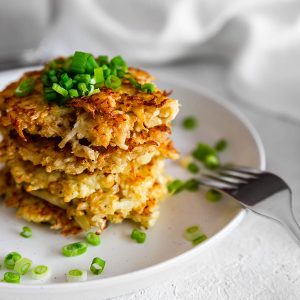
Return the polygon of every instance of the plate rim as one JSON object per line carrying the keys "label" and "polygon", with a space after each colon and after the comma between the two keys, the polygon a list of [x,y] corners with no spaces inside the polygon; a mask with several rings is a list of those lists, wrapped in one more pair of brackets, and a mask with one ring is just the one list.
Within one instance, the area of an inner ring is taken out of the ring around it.
{"label": "plate rim", "polygon": [[[130,282],[138,277],[143,279],[162,271],[172,267],[172,265],[181,263],[188,260],[193,256],[218,242],[239,224],[246,214],[246,210],[241,208],[234,218],[212,237],[197,246],[169,259],[142,269],[114,276],[81,282],[72,283],[66,282],[45,284],[41,283],[35,284],[22,284],[14,285],[7,283],[1,283],[0,290],[10,292],[14,290],[16,293],[21,290],[33,292],[38,292],[42,289],[44,292],[49,291],[54,289],[58,292],[63,290],[67,292],[71,289],[73,292],[79,289],[81,290],[95,287],[99,289],[103,286],[108,286],[120,282]],[[256,129],[244,114],[233,104],[225,97],[221,96],[202,86],[199,86],[184,79],[173,78],[169,73],[167,73],[157,70],[151,73],[159,75],[158,86],[160,81],[164,81],[169,82],[180,87],[188,89],[202,96],[207,97],[209,101],[213,102],[224,108],[235,116],[246,128],[253,139],[257,148],[259,158],[258,167],[265,171],[266,165],[266,159],[265,150],[261,139]],[[32,68],[20,68],[12,70],[0,72],[0,76],[6,73],[11,73],[31,70]]]}

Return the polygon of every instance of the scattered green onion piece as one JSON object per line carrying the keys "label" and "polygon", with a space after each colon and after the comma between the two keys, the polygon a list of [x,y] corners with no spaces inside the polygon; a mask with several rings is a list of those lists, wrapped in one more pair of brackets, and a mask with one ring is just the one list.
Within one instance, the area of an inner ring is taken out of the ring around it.
{"label": "scattered green onion piece", "polygon": [[75,89],[71,89],[70,88],[69,93],[70,98],[74,98],[79,97],[79,94],[77,90]]}
{"label": "scattered green onion piece", "polygon": [[96,275],[100,275],[103,271],[105,267],[105,261],[98,257],[95,257],[92,262],[90,268],[91,272]]}
{"label": "scattered green onion piece", "polygon": [[22,258],[21,254],[20,254],[17,252],[12,252],[8,254],[7,254],[5,258],[4,259],[4,264],[7,269],[14,269],[15,263]]}
{"label": "scattered green onion piece", "polygon": [[16,96],[21,97],[27,96],[33,89],[35,84],[35,79],[33,78],[28,78],[23,80],[22,80],[18,86],[15,90],[15,92],[14,92]]}
{"label": "scattered green onion piece", "polygon": [[142,231],[137,229],[133,229],[131,235],[131,239],[135,240],[138,243],[144,243],[146,239],[146,233]]}
{"label": "scattered green onion piece", "polygon": [[204,160],[204,165],[209,169],[213,169],[211,170],[218,168],[220,166],[220,162],[218,157],[215,155],[210,155],[206,156]]}
{"label": "scattered green onion piece", "polygon": [[117,88],[121,85],[121,80],[117,77],[113,75],[109,75],[106,79],[105,84],[108,88],[116,89]]}
{"label": "scattered green onion piece", "polygon": [[7,283],[12,283],[16,284],[20,283],[20,275],[12,272],[7,272],[5,273],[4,274],[3,281]]}
{"label": "scattered green onion piece", "polygon": [[186,130],[192,130],[196,128],[197,128],[198,123],[196,118],[192,117],[188,117],[183,120],[182,125]]}
{"label": "scattered green onion piece", "polygon": [[215,146],[215,149],[219,152],[221,152],[225,150],[227,148],[228,144],[226,140],[225,139],[221,139],[218,141],[217,142]]}
{"label": "scattered green onion piece", "polygon": [[104,65],[108,65],[109,64],[108,57],[109,56],[99,56],[98,58],[98,62],[100,66]]}
{"label": "scattered green onion piece", "polygon": [[90,55],[91,54],[83,52],[77,51],[76,51],[72,59],[72,61],[70,65],[70,71],[75,72],[73,73],[81,74],[85,72],[87,60]]}
{"label": "scattered green onion piece", "polygon": [[194,157],[195,158],[203,162],[208,155],[215,155],[216,157],[216,150],[209,145],[208,144],[200,143],[199,143],[196,149],[192,153]]}
{"label": "scattered green onion piece", "polygon": [[88,247],[88,244],[84,242],[77,242],[66,245],[62,249],[62,254],[67,257],[77,256],[82,254],[86,252]]}
{"label": "scattered green onion piece", "polygon": [[118,70],[117,72],[117,76],[120,78],[124,78],[126,74],[127,73],[122,70]]}
{"label": "scattered green onion piece", "polygon": [[58,84],[57,83],[53,83],[52,88],[55,91],[59,94],[66,98],[67,96],[68,98],[68,91],[62,87]]}
{"label": "scattered green onion piece", "polygon": [[187,180],[184,184],[184,189],[189,190],[187,191],[194,192],[199,190],[199,188],[200,182],[198,180],[194,179],[191,179]]}
{"label": "scattered green onion piece", "polygon": [[87,271],[78,269],[74,269],[69,271],[68,272],[66,275],[68,283],[69,282],[77,282],[86,281],[87,279]]}
{"label": "scattered green onion piece", "polygon": [[99,67],[97,68],[95,68],[94,71],[94,75],[95,83],[99,83],[104,82],[103,68]]}
{"label": "scattered green onion piece", "polygon": [[201,243],[207,239],[207,236],[204,234],[200,236],[192,241],[193,246],[195,246]]}
{"label": "scattered green onion piece", "polygon": [[86,241],[90,244],[94,246],[98,246],[101,243],[100,236],[93,232],[89,232],[86,236]]}
{"label": "scattered green onion piece", "polygon": [[24,226],[21,233],[19,234],[23,237],[26,238],[30,238],[32,236],[32,232],[31,228],[30,228],[26,226]]}
{"label": "scattered green onion piece", "polygon": [[141,88],[143,92],[149,93],[153,93],[155,91],[155,87],[154,84],[150,83],[147,83],[143,84]]}
{"label": "scattered green onion piece", "polygon": [[187,167],[187,168],[190,172],[195,174],[199,172],[199,167],[194,163],[192,162],[188,164]]}
{"label": "scattered green onion piece", "polygon": [[54,91],[51,93],[45,93],[45,95],[44,95],[46,100],[49,102],[51,102],[57,99],[57,95]]}
{"label": "scattered green onion piece", "polygon": [[44,278],[49,274],[49,270],[48,266],[43,265],[39,265],[35,267],[31,270],[31,277],[36,280],[39,280]]}
{"label": "scattered green onion piece", "polygon": [[222,196],[222,194],[218,191],[214,189],[209,189],[211,190],[208,190],[205,194],[206,199],[211,202],[217,202],[221,200]]}
{"label": "scattered green onion piece", "polygon": [[26,274],[31,266],[32,262],[30,259],[24,258],[20,258],[22,259],[17,260],[14,267],[14,272],[18,273],[18,274],[22,275]]}
{"label": "scattered green onion piece", "polygon": [[183,181],[179,179],[175,179],[175,180],[167,184],[168,192],[171,194],[176,194],[180,192],[184,189],[184,183]]}
{"label": "scattered green onion piece", "polygon": [[185,239],[189,241],[192,241],[196,239],[197,238],[198,238],[203,235],[203,233],[200,229],[199,226],[195,225],[196,226],[191,226],[185,229],[184,234]]}

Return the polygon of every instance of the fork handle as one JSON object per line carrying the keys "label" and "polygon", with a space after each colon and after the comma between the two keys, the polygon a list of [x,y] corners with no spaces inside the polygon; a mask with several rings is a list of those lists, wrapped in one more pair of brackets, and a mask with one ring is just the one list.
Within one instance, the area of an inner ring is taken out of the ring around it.
{"label": "fork handle", "polygon": [[[289,197],[288,203],[282,200],[282,195],[275,195],[278,197],[275,201],[269,202],[273,204],[267,208],[263,209],[251,209],[251,207],[247,208],[254,212],[255,212],[281,224],[288,232],[292,238],[296,241],[299,246],[300,244],[300,226],[295,218],[294,213],[292,207],[292,197]],[[276,201],[277,199],[282,201]]]}

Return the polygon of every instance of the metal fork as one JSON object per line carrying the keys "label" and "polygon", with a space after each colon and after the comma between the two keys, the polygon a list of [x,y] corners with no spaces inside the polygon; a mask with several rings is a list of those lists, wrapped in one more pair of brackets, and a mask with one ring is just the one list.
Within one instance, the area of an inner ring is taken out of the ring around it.
{"label": "metal fork", "polygon": [[276,175],[271,173],[252,168],[244,167],[223,167],[214,175],[208,174],[204,175],[200,178],[200,182],[207,186],[221,191],[236,199],[241,205],[254,212],[277,222],[284,226],[299,245],[300,245],[300,228],[295,218],[292,207],[292,191],[286,182]]}

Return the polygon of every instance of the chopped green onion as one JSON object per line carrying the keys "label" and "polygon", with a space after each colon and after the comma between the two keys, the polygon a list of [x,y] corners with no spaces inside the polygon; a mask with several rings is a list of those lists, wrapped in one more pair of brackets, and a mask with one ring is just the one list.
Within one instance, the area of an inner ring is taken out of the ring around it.
{"label": "chopped green onion", "polygon": [[59,94],[66,98],[67,96],[68,98],[68,91],[62,87],[58,84],[57,83],[53,83],[52,88],[55,91]]}
{"label": "chopped green onion", "polygon": [[153,93],[155,91],[155,87],[154,84],[150,83],[146,83],[142,85],[141,90],[144,92],[149,93]]}
{"label": "chopped green onion", "polygon": [[207,236],[204,234],[200,236],[192,241],[193,246],[195,246],[201,243],[207,239]]}
{"label": "chopped green onion", "polygon": [[79,97],[79,94],[77,90],[75,89],[70,89],[69,92],[70,97],[73,98]]}
{"label": "chopped green onion", "polygon": [[98,62],[100,66],[104,65],[108,65],[109,64],[108,57],[109,56],[99,56],[98,58]]}
{"label": "chopped green onion", "polygon": [[79,83],[78,85],[78,89],[79,91],[81,96],[87,96],[89,92],[85,83]]}
{"label": "chopped green onion", "polygon": [[44,75],[41,75],[41,83],[42,81],[43,85],[48,86],[52,85],[51,84],[49,79],[47,75],[46,74],[42,74]]}
{"label": "chopped green onion", "polygon": [[86,68],[86,72],[91,74],[93,73],[94,69],[98,67],[98,64],[95,59],[93,55],[90,55],[87,59]]}
{"label": "chopped green onion", "polygon": [[221,152],[225,150],[227,148],[228,144],[226,140],[225,139],[221,139],[218,141],[217,142],[215,146],[215,149],[219,152]]}
{"label": "chopped green onion", "polygon": [[51,82],[53,83],[57,83],[58,81],[58,80],[57,76],[53,75],[55,76],[51,76],[49,77]]}
{"label": "chopped green onion", "polygon": [[190,172],[195,174],[199,172],[199,167],[194,163],[192,162],[188,164],[187,167],[187,168]]}
{"label": "chopped green onion", "polygon": [[117,77],[114,75],[110,75],[106,78],[105,85],[109,88],[115,89],[118,88],[121,84],[121,80]]}
{"label": "chopped green onion", "polygon": [[77,74],[74,78],[77,82],[86,83],[84,84],[89,84],[91,81],[91,76],[88,74]]}
{"label": "chopped green onion", "polygon": [[56,75],[56,71],[53,69],[52,69],[48,71],[48,75],[51,76],[55,76]]}
{"label": "chopped green onion", "polygon": [[113,58],[110,63],[111,63],[112,68],[118,69],[123,71],[126,72],[128,71],[127,66],[125,62],[121,56],[117,56]]}
{"label": "chopped green onion", "polygon": [[192,130],[196,128],[197,128],[198,123],[196,118],[192,117],[188,117],[183,120],[182,125],[186,130]]}
{"label": "chopped green onion", "polygon": [[97,68],[95,68],[94,71],[94,75],[95,83],[99,83],[104,82],[103,68],[99,67]]}
{"label": "chopped green onion", "polygon": [[3,281],[7,283],[12,283],[16,284],[20,283],[20,275],[12,272],[7,272],[5,273],[4,274]]}
{"label": "chopped green onion", "polygon": [[96,90],[95,88],[91,94],[88,95],[93,95],[99,93],[100,91],[99,87],[98,89],[97,87]]}
{"label": "chopped green onion", "polygon": [[105,261],[98,257],[95,257],[92,262],[90,268],[90,269],[93,274],[98,275],[102,273],[105,267]]}
{"label": "chopped green onion", "polygon": [[68,90],[72,88],[73,82],[74,81],[70,78],[69,77],[65,72],[61,77],[61,79],[60,83],[64,88]]}
{"label": "chopped green onion", "polygon": [[194,240],[200,236],[204,235],[203,234],[199,227],[200,226],[194,225],[196,226],[191,226],[185,229],[184,234],[185,239],[189,241],[193,241]]}
{"label": "chopped green onion", "polygon": [[62,249],[62,254],[67,257],[77,256],[82,254],[86,252],[88,247],[88,244],[84,242],[77,242],[66,245]]}
{"label": "chopped green onion", "polygon": [[204,160],[204,165],[209,169],[213,169],[211,170],[218,168],[220,166],[220,162],[218,157],[215,155],[210,155],[206,156]]}
{"label": "chopped green onion", "polygon": [[86,236],[86,241],[90,244],[94,246],[96,246],[100,244],[101,242],[99,235],[97,235],[97,234],[93,232],[89,232]]}
{"label": "chopped green onion", "polygon": [[178,193],[184,189],[184,183],[183,181],[179,179],[175,179],[175,180],[167,184],[168,192],[171,194],[176,194]]}
{"label": "chopped green onion", "polygon": [[135,240],[138,243],[144,243],[146,239],[146,233],[142,231],[137,229],[133,229],[131,235],[131,239]]}
{"label": "chopped green onion", "polygon": [[217,202],[221,200],[222,196],[222,194],[218,191],[214,189],[209,189],[211,190],[208,190],[205,194],[206,199],[211,202]]}
{"label": "chopped green onion", "polygon": [[36,280],[39,280],[44,278],[49,274],[49,270],[48,266],[43,265],[39,265],[35,267],[31,270],[31,277]]}
{"label": "chopped green onion", "polygon": [[21,97],[27,96],[33,89],[35,84],[35,79],[33,78],[28,78],[23,80],[22,80],[18,86],[15,90],[15,92],[14,92],[16,96]]}
{"label": "chopped green onion", "polygon": [[198,191],[200,183],[198,180],[194,179],[191,179],[187,180],[184,184],[184,189],[185,189],[192,192]]}
{"label": "chopped green onion", "polygon": [[77,282],[86,281],[87,279],[87,271],[78,269],[74,269],[69,271],[68,272],[66,275],[68,283],[69,282]]}
{"label": "chopped green onion", "polygon": [[19,234],[23,237],[26,238],[30,238],[32,236],[32,232],[31,228],[30,228],[26,226],[24,226],[21,233]]}
{"label": "chopped green onion", "polygon": [[14,269],[15,263],[22,258],[21,254],[20,254],[17,252],[12,252],[8,254],[7,254],[4,259],[4,264],[7,269]]}
{"label": "chopped green onion", "polygon": [[192,153],[194,157],[195,158],[203,162],[208,155],[215,155],[216,157],[216,150],[209,145],[208,144],[200,143],[199,143],[196,149]]}
{"label": "chopped green onion", "polygon": [[22,258],[18,260],[17,260],[14,267],[14,272],[18,273],[18,274],[22,275],[26,274],[31,266],[32,262],[32,261],[26,258]]}
{"label": "chopped green onion", "polygon": [[76,51],[72,59],[72,61],[70,65],[70,71],[72,71],[74,73],[81,74],[85,72],[87,60],[90,55],[91,54],[83,52],[77,51]]}

